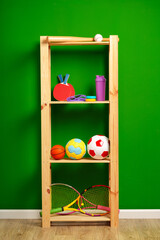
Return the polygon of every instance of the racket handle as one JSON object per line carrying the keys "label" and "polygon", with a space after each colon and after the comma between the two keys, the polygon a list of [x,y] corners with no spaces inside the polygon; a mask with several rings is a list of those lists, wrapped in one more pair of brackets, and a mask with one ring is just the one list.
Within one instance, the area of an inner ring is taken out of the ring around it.
{"label": "racket handle", "polygon": [[106,211],[110,211],[110,208],[108,207],[103,206],[99,205],[98,204],[97,209],[98,209]]}
{"label": "racket handle", "polygon": [[61,73],[59,76],[58,74],[58,77],[60,81],[60,83],[63,83],[63,78]]}
{"label": "racket handle", "polygon": [[50,214],[59,213],[57,212],[62,212],[63,210],[63,208],[55,208],[50,210]]}
{"label": "racket handle", "polygon": [[[63,211],[63,208],[54,208],[56,209],[51,209],[50,212],[50,214],[61,212]],[[42,218],[42,212],[41,210],[40,215]]]}
{"label": "racket handle", "polygon": [[67,84],[68,79],[70,75],[68,74],[67,73],[64,80],[64,84]]}

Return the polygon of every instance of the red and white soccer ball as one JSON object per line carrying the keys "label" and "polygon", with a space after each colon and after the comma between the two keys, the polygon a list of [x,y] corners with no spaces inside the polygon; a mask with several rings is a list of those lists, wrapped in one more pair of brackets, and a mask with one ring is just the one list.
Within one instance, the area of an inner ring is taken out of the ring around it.
{"label": "red and white soccer ball", "polygon": [[90,139],[88,142],[87,147],[88,153],[92,158],[97,159],[103,159],[107,157],[109,153],[109,140],[106,136],[100,135],[96,135],[91,138]]}

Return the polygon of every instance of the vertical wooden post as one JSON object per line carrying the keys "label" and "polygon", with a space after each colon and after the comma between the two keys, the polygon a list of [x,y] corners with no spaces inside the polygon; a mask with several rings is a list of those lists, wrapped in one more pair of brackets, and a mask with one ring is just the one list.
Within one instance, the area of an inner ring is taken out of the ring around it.
{"label": "vertical wooden post", "polygon": [[109,180],[110,186],[110,196],[111,218],[111,227],[117,227],[119,222],[119,177],[118,164],[119,166],[118,159],[118,127],[118,36],[116,35],[110,36],[109,55],[109,99],[110,103],[109,108],[109,128],[110,150],[110,157],[111,161],[110,166]]}
{"label": "vertical wooden post", "polygon": [[50,155],[51,143],[51,106],[47,103],[52,100],[51,99],[51,83],[50,56],[50,48],[47,41],[47,37],[41,35],[40,40],[40,44],[41,66],[41,137],[42,165],[41,163],[42,169],[42,227],[50,227],[50,211],[51,207],[50,192],[51,177],[50,176],[51,173],[49,159]]}

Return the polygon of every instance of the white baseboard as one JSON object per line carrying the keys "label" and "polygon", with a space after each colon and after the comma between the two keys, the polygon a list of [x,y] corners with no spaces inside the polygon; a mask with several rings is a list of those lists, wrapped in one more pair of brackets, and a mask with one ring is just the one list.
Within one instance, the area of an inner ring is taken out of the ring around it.
{"label": "white baseboard", "polygon": [[17,209],[13,210],[9,210],[9,209],[7,210],[0,210],[0,219],[40,219],[40,210],[15,210]]}
{"label": "white baseboard", "polygon": [[160,209],[124,209],[120,210],[119,218],[122,219],[160,219]]}
{"label": "white baseboard", "polygon": [[[122,219],[160,219],[160,209],[136,209],[133,210],[129,209],[125,209],[127,210],[122,209],[121,211],[120,209],[119,218]],[[39,216],[40,210],[0,210],[0,219],[40,219],[40,214]]]}

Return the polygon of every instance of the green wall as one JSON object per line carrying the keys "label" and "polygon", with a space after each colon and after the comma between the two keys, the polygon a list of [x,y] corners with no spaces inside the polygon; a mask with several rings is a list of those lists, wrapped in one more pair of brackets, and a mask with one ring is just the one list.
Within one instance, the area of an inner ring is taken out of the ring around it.
{"label": "green wall", "polygon": [[[8,0],[1,3],[0,13],[1,19],[1,31],[0,44],[1,48],[0,67],[1,91],[0,98],[1,106],[0,129],[1,140],[0,163],[0,186],[1,191],[0,204],[0,209],[41,209],[41,166],[40,89],[40,60],[39,41],[41,35],[62,35],[91,37],[99,33],[106,37],[113,34],[118,34],[120,39],[119,46],[119,129],[120,177],[120,208],[139,209],[160,208],[159,174],[160,162],[160,113],[159,109],[160,99],[160,69],[159,65],[160,47],[160,14],[160,1],[152,0],[131,1],[87,0],[76,1],[66,0],[32,1]],[[56,76],[61,73],[71,73],[70,81],[74,86],[77,93],[95,94],[95,84],[94,80],[96,74],[104,74],[108,79],[108,47],[93,46],[73,47],[56,47],[52,52],[52,89],[57,80]],[[77,137],[87,142],[90,137],[95,134],[108,134],[108,126],[104,126],[104,121],[108,123],[108,106],[52,106],[52,144],[64,144],[72,138]],[[95,164],[65,165],[55,164],[53,168],[53,181],[63,181],[71,184],[80,189],[91,184],[106,183],[108,172],[107,166],[103,164]]]}

